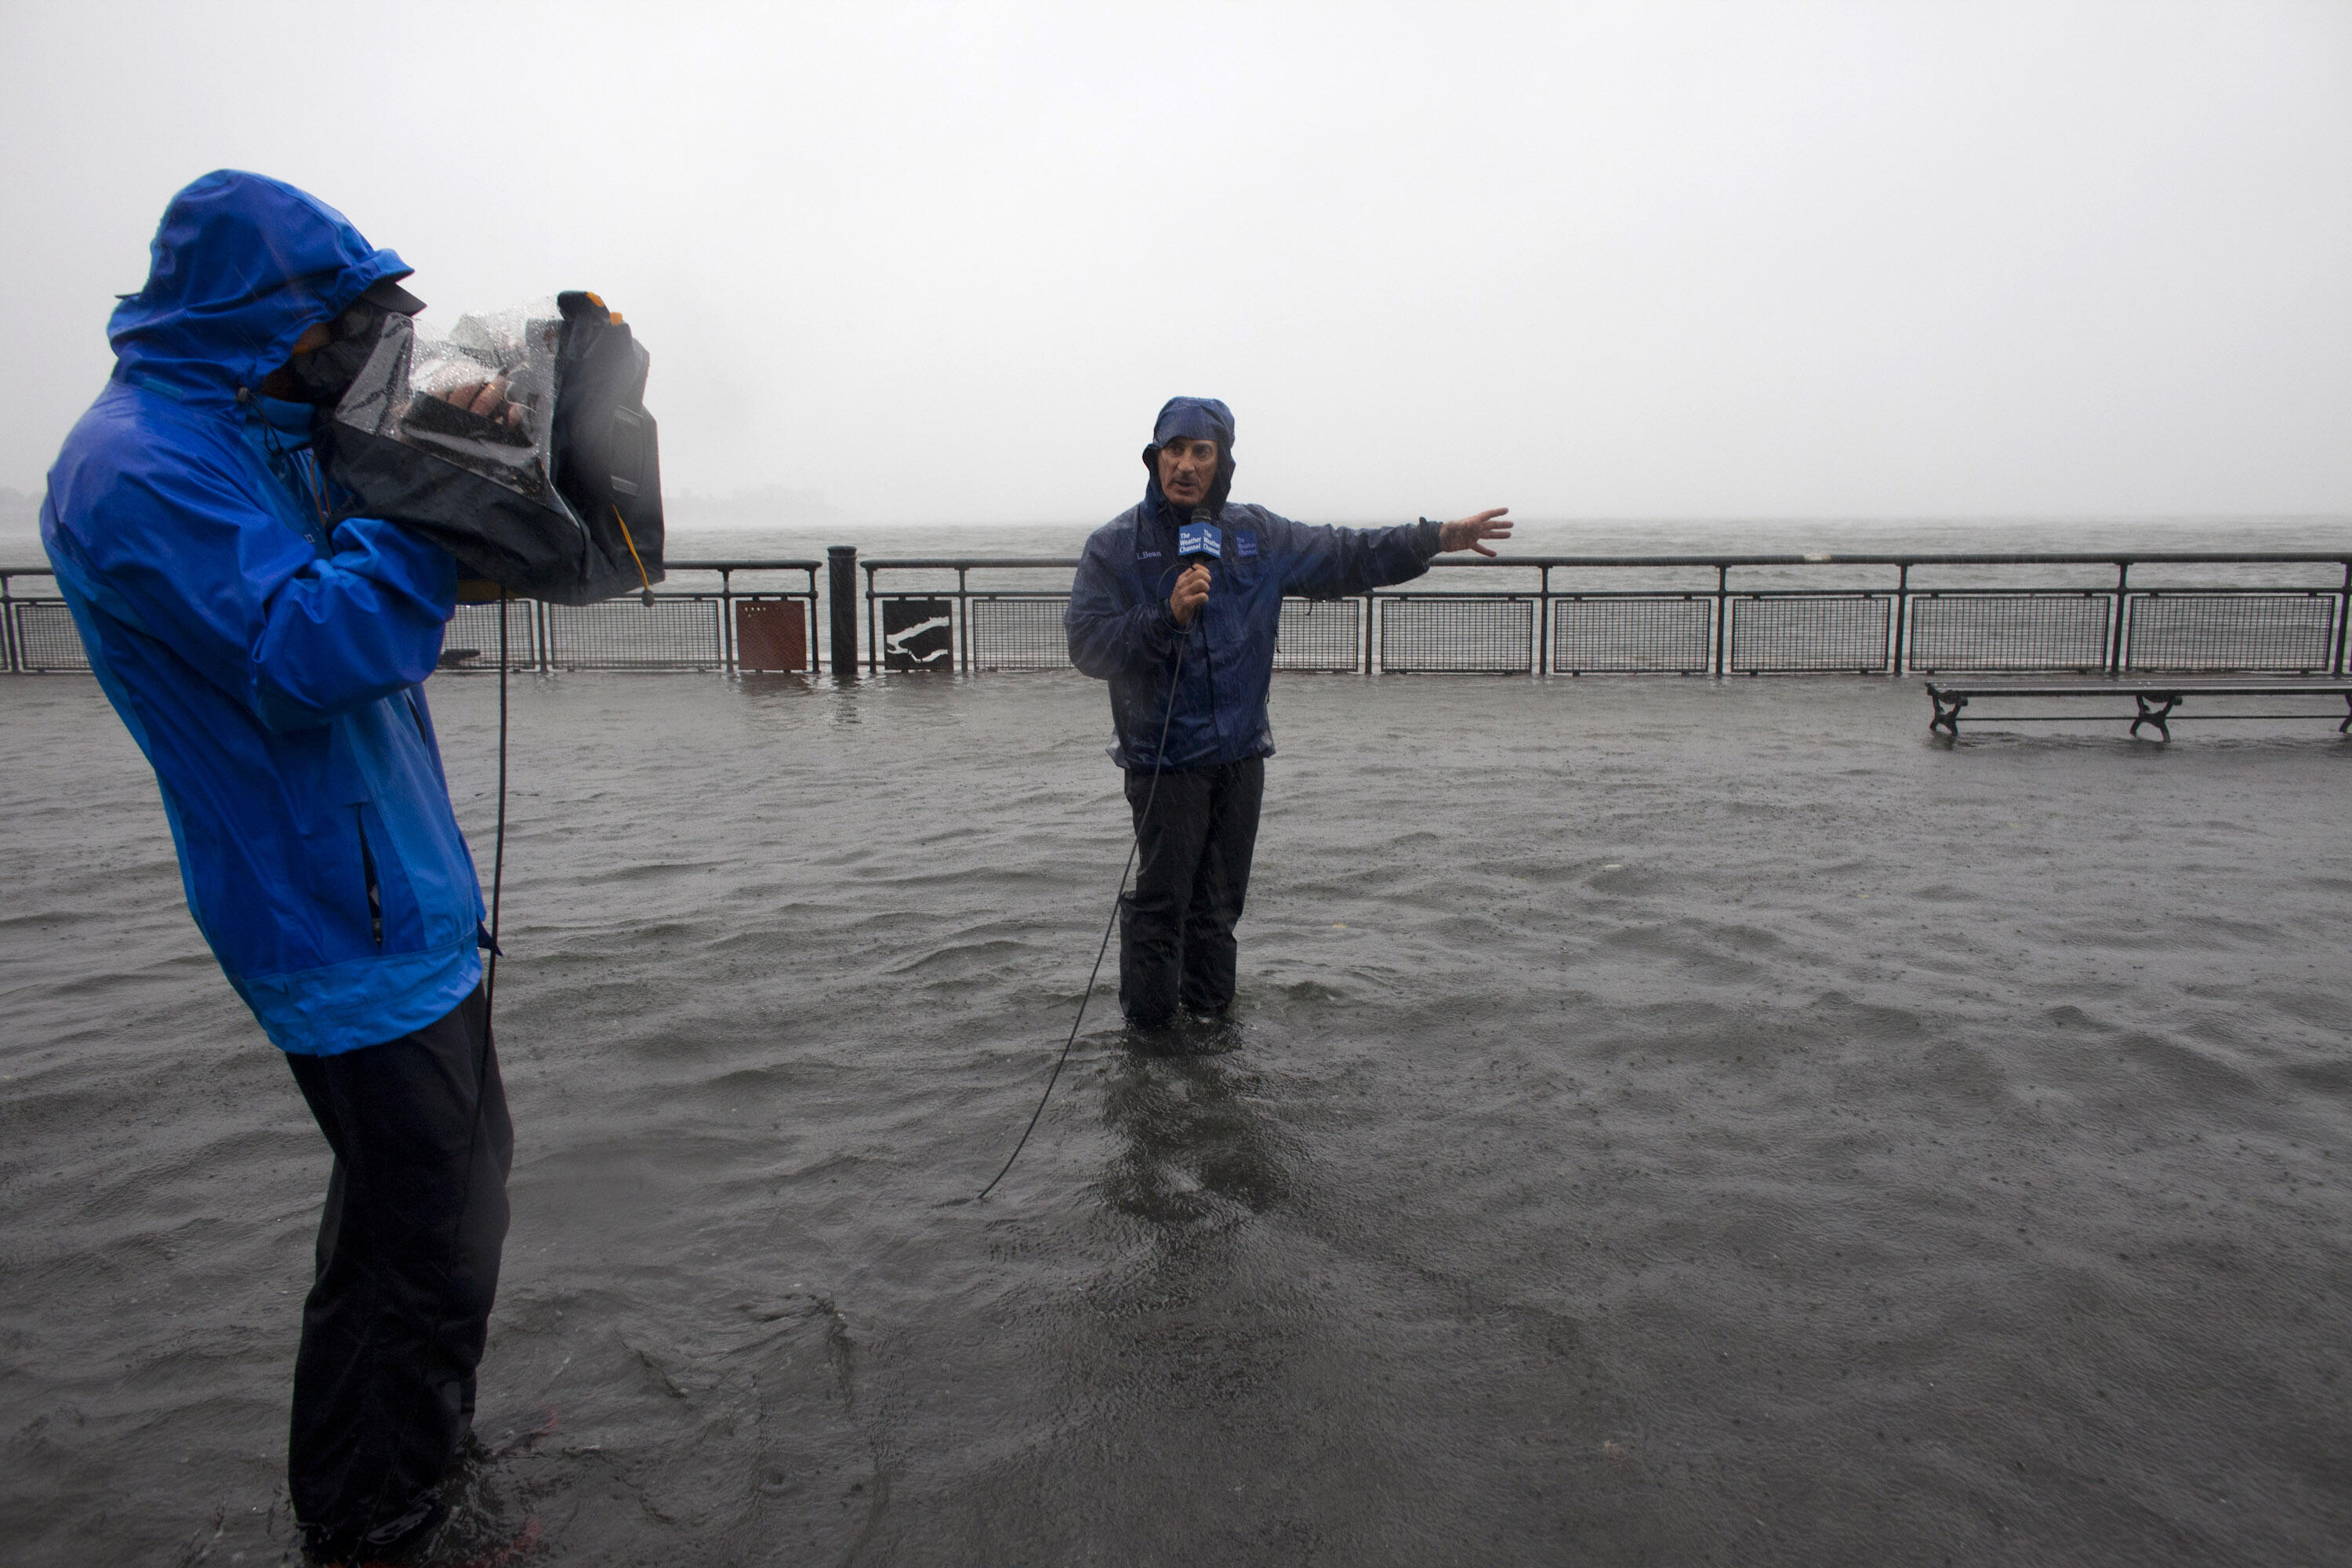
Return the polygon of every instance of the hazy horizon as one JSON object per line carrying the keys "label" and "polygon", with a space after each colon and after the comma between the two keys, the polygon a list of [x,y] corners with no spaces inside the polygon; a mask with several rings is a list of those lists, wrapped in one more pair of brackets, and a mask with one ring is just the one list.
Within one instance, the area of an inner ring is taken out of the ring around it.
{"label": "hazy horizon", "polygon": [[106,312],[144,277],[147,241],[172,191],[214,166],[257,168],[313,190],[409,262],[436,320],[582,285],[623,309],[653,352],[666,481],[681,518],[789,491],[818,519],[881,526],[1102,520],[1133,501],[1153,411],[1171,393],[1223,395],[1238,415],[1239,496],[1308,519],[1370,520],[1507,504],[1532,520],[2342,519],[2352,500],[2352,6],[2319,3],[1775,4],[1196,6],[1173,18],[1035,0],[975,7],[899,2],[853,6],[415,6],[384,17],[283,5],[16,6],[0,79],[10,174],[0,240],[0,304],[19,372],[0,393],[0,485],[37,495],[58,441],[107,375]]}
{"label": "hazy horizon", "polygon": [[[1894,531],[1974,527],[2000,531],[2037,528],[2252,531],[2281,528],[2346,529],[2346,547],[2352,550],[2352,511],[2253,513],[2021,514],[1687,515],[1684,516],[1513,514],[1515,524],[1537,530],[1637,528],[1737,531],[1819,528],[1835,531],[1880,529]],[[768,509],[761,504],[773,490],[762,489],[719,495],[672,490],[666,497],[670,533],[741,533],[836,528],[843,531],[1095,529],[1133,502],[1131,498],[1097,514],[1031,515],[1010,518],[868,516],[833,507],[821,494],[810,509]],[[0,542],[12,536],[31,542],[37,534],[40,493],[0,485]],[[1369,527],[1412,520],[1399,513],[1350,515],[1307,514],[1300,521]]]}

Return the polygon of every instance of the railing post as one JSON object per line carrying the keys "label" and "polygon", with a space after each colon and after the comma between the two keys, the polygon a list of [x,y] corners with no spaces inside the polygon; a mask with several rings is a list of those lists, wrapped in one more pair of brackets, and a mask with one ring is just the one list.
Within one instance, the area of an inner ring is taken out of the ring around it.
{"label": "railing post", "polygon": [[875,595],[877,567],[870,562],[864,564],[866,579],[864,605],[867,650],[866,657],[866,667],[870,673],[878,668],[882,650],[882,635],[878,621],[878,608]]}
{"label": "railing post", "polygon": [[9,673],[20,673],[13,602],[10,592],[8,574],[0,573],[0,647],[5,647],[5,668]]}
{"label": "railing post", "polygon": [[2333,662],[2333,673],[2340,679],[2345,671],[2347,629],[2352,627],[2352,558],[2345,562],[2346,574],[2344,584],[2339,594],[2336,638]]}
{"label": "railing post", "polygon": [[1892,674],[1899,678],[1905,673],[1906,662],[1904,641],[1906,629],[1908,594],[1907,578],[1910,562],[1898,563],[1898,582],[1895,598],[1895,626],[1892,652]]}
{"label": "railing post", "polygon": [[1728,577],[1728,564],[1719,564],[1717,595],[1717,665],[1716,673],[1718,678],[1727,678],[1730,673],[1729,658],[1730,646]]}
{"label": "railing post", "polygon": [[2128,560],[2117,560],[2118,574],[2115,600],[2115,619],[2108,668],[2110,679],[2119,679],[2126,650],[2128,596],[2127,591]]}
{"label": "railing post", "polygon": [[1540,568],[1541,581],[1537,632],[1538,641],[1537,665],[1537,671],[1539,676],[1549,676],[1549,657],[1551,641],[1551,592],[1549,586],[1549,566],[1548,563]]}
{"label": "railing post", "polygon": [[720,647],[720,660],[722,672],[736,670],[738,663],[738,652],[734,645],[734,629],[731,610],[731,568],[722,567],[719,570],[721,580],[720,607],[721,611]]}
{"label": "railing post", "polygon": [[820,640],[818,635],[818,589],[816,566],[811,565],[806,568],[806,586],[803,651],[808,662],[804,671],[814,675],[820,668]]}
{"label": "railing post", "polygon": [[972,666],[971,643],[969,606],[968,567],[959,565],[957,569],[957,583],[954,614],[956,617],[957,645],[963,672],[970,673]]}
{"label": "railing post", "polygon": [[848,544],[827,547],[831,657],[833,675],[836,682],[849,682],[857,679],[857,627],[856,550]]}

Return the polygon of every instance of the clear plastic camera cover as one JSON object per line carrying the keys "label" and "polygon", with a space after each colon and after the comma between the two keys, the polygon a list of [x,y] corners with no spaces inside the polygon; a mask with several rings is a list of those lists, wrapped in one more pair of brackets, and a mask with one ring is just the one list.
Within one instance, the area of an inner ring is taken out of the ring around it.
{"label": "clear plastic camera cover", "polygon": [[335,409],[335,421],[432,455],[550,510],[569,510],[553,482],[552,442],[562,317],[551,297],[507,310],[461,316],[443,337],[428,336],[411,317],[386,315],[375,349]]}

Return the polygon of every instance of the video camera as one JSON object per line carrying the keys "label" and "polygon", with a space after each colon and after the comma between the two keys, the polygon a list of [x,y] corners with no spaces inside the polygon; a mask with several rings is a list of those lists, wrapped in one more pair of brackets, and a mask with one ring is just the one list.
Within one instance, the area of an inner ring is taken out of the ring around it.
{"label": "video camera", "polygon": [[591,292],[569,291],[522,308],[460,318],[444,338],[420,336],[412,317],[397,310],[356,310],[337,322],[338,346],[359,366],[337,401],[322,406],[312,435],[330,479],[352,498],[341,514],[383,518],[421,532],[449,551],[467,571],[514,594],[576,605],[651,587],[662,579],[664,531],[656,422],[642,402],[651,358],[622,318]]}

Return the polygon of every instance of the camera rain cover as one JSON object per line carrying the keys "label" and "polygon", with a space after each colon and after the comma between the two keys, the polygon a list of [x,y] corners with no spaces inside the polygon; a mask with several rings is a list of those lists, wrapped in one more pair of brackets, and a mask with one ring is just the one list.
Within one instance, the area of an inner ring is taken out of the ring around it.
{"label": "camera rain cover", "polygon": [[313,433],[330,479],[353,497],[343,514],[383,518],[415,530],[448,550],[466,569],[514,593],[567,605],[587,604],[661,582],[663,531],[656,422],[642,404],[650,357],[627,327],[590,293],[569,292],[529,306],[458,319],[445,338],[424,337],[407,314],[383,314],[373,351],[340,401],[319,419]]}

